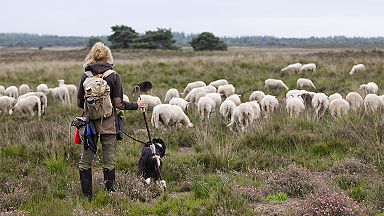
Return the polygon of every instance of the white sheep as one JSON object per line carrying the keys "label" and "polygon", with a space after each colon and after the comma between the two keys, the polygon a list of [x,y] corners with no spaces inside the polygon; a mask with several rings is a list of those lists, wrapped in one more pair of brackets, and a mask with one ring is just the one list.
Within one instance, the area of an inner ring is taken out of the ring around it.
{"label": "white sheep", "polygon": [[204,86],[206,86],[206,84],[202,81],[194,81],[196,82],[188,83],[183,92],[183,95],[186,96],[192,89]]}
{"label": "white sheep", "polygon": [[278,108],[279,104],[279,103],[275,96],[270,95],[266,95],[261,101],[260,103],[262,112],[266,115],[264,116],[267,117],[274,111]]}
{"label": "white sheep", "polygon": [[311,88],[315,89],[316,88],[312,81],[309,79],[303,78],[299,78],[297,81],[297,87],[298,89]]}
{"label": "white sheep", "polygon": [[66,84],[64,83],[65,81],[61,79],[62,80],[58,80],[59,84],[59,87],[63,87],[62,86],[67,88],[69,93],[71,99],[72,97],[73,101],[77,96],[77,89],[76,85],[70,84]]}
{"label": "white sheep", "polygon": [[128,102],[130,102],[129,97],[125,94],[123,94],[123,101]]}
{"label": "white sheep", "polygon": [[14,97],[13,98],[17,99],[19,95],[18,88],[15,86],[10,86],[6,88],[5,91],[5,95],[6,95],[10,97]]}
{"label": "white sheep", "polygon": [[250,96],[249,99],[249,101],[258,101],[260,103],[262,98],[265,96],[265,93],[261,91],[253,91]]}
{"label": "white sheep", "polygon": [[252,101],[248,102],[245,102],[251,105],[254,111],[254,120],[256,120],[260,118],[261,118],[261,109],[260,105],[258,101]]}
{"label": "white sheep", "polygon": [[231,100],[237,105],[235,106],[239,106],[241,103],[241,101],[240,96],[242,96],[237,94],[233,94],[231,95],[224,100]]}
{"label": "white sheep", "polygon": [[35,115],[34,110],[37,110],[37,113],[40,118],[41,114],[41,101],[39,97],[32,95],[32,96],[21,98],[23,99],[18,100],[14,107],[10,110],[9,109],[9,113],[11,116],[14,112],[18,112],[24,114],[28,112],[33,116]]}
{"label": "white sheep", "polygon": [[15,104],[16,103],[16,99],[12,97],[6,96],[0,96],[0,110],[2,110],[4,112],[8,112]]}
{"label": "white sheep", "polygon": [[295,94],[297,95],[291,95],[289,96],[291,97],[287,98],[286,109],[289,115],[289,117],[298,117],[305,109],[304,101],[300,94]]}
{"label": "white sheep", "polygon": [[320,119],[324,114],[327,109],[328,109],[329,105],[329,100],[327,95],[323,93],[317,93],[313,95],[312,102],[311,101],[312,106],[315,110],[317,120],[318,119]]}
{"label": "white sheep", "polygon": [[365,91],[366,93],[370,93],[375,94],[378,92],[378,86],[377,84],[373,82],[368,82],[370,83],[360,85],[359,89]]}
{"label": "white sheep", "polygon": [[140,99],[144,101],[145,103],[145,108],[150,111],[153,110],[154,107],[160,104],[162,104],[162,103],[159,97],[150,95],[143,94],[141,95],[140,96],[137,101],[141,100]]}
{"label": "white sheep", "polygon": [[218,86],[227,85],[228,83],[228,81],[224,79],[221,79],[214,81],[209,84],[209,86],[214,86],[216,88],[220,87]]}
{"label": "white sheep", "polygon": [[180,124],[186,127],[193,127],[193,124],[192,124],[187,116],[179,106],[172,105],[168,104],[159,104],[153,108],[152,116],[151,121],[152,125],[157,129],[161,128],[160,127],[160,123],[161,123],[166,127],[170,127],[174,126],[177,127],[179,123]]}
{"label": "white sheep", "polygon": [[290,97],[290,95],[301,94],[309,92],[305,90],[292,89],[292,90],[287,91],[286,95],[286,99]]}
{"label": "white sheep", "polygon": [[312,63],[310,63],[306,64],[302,65],[302,66],[299,71],[300,72],[307,72],[309,71],[316,72],[316,64]]}
{"label": "white sheep", "polygon": [[3,95],[5,95],[5,87],[1,85],[0,86],[0,96]]}
{"label": "white sheep", "polygon": [[205,86],[201,87],[195,88],[190,91],[185,98],[186,101],[193,103],[197,103],[199,101],[197,100],[196,99],[197,93],[201,92],[210,93],[214,93],[216,92],[216,88],[212,86]]}
{"label": "white sheep", "polygon": [[231,130],[235,131],[239,131],[240,128],[243,131],[249,126],[252,124],[255,118],[254,115],[254,111],[250,103],[243,103],[238,106],[235,109],[231,118],[231,122],[226,126],[231,128]]}
{"label": "white sheep", "polygon": [[357,111],[361,109],[363,107],[364,101],[362,97],[359,93],[355,92],[350,92],[346,95],[346,99],[350,105],[351,112],[352,111]]}
{"label": "white sheep", "polygon": [[268,79],[266,80],[265,81],[265,88],[270,89],[278,89],[276,90],[283,89],[287,90],[289,89],[282,80],[274,79]]}
{"label": "white sheep", "polygon": [[178,98],[180,97],[179,92],[177,89],[173,88],[172,88],[168,90],[167,91],[165,95],[164,102],[165,103],[169,103],[169,101],[173,98]]}
{"label": "white sheep", "polygon": [[344,99],[340,98],[338,98],[331,101],[330,100],[329,108],[330,114],[335,118],[340,118],[348,114],[349,110],[350,110],[350,106],[348,102]]}
{"label": "white sheep", "polygon": [[27,93],[22,95],[17,99],[19,100],[23,98],[29,97],[31,96],[35,96],[39,97],[39,98],[41,102],[41,111],[43,115],[46,111],[47,107],[47,95],[46,97],[45,93],[41,92],[29,92]]}
{"label": "white sheep", "polygon": [[358,72],[362,72],[365,71],[365,67],[364,64],[356,64],[358,65],[354,65],[349,73],[351,75],[352,75]]}
{"label": "white sheep", "polygon": [[23,84],[19,86],[19,95],[22,95],[31,91],[30,87],[26,84]]}
{"label": "white sheep", "polygon": [[46,94],[48,93],[48,89],[49,89],[47,85],[45,84],[39,84],[36,89],[37,92],[42,92]]}
{"label": "white sheep", "polygon": [[328,97],[329,101],[330,104],[333,100],[338,99],[342,99],[342,95],[338,93],[335,93],[333,94]]}
{"label": "white sheep", "polygon": [[218,93],[210,93],[201,92],[197,93],[195,101],[199,101],[200,98],[206,96],[210,98],[215,102],[215,106],[216,108],[220,107],[221,101],[222,103],[221,95]]}
{"label": "white sheep", "polygon": [[373,112],[378,111],[382,109],[384,105],[382,100],[378,95],[374,94],[367,94],[365,98],[364,99],[364,107],[366,112]]}
{"label": "white sheep", "polygon": [[300,68],[301,70],[302,64],[298,63],[293,63],[295,64],[291,64],[286,67],[282,69],[281,68],[281,72],[288,72],[290,73],[299,72]]}
{"label": "white sheep", "polygon": [[70,99],[69,92],[67,88],[62,86],[62,87],[49,88],[47,92],[47,93],[51,93],[53,97],[54,101],[57,101],[63,104],[70,104]]}
{"label": "white sheep", "polygon": [[182,98],[172,98],[169,102],[170,105],[175,105],[181,107],[184,112],[186,112],[188,109],[190,102],[187,101]]}
{"label": "white sheep", "polygon": [[226,100],[222,102],[219,109],[220,114],[226,119],[231,119],[232,116],[235,108],[237,107],[235,103],[231,100]]}
{"label": "white sheep", "polygon": [[231,84],[225,84],[227,85],[222,85],[218,87],[218,91],[217,92],[225,97],[229,97],[231,95],[235,94],[235,87]]}
{"label": "white sheep", "polygon": [[206,118],[209,120],[210,117],[213,112],[214,112],[216,103],[210,98],[205,96],[200,98],[197,104],[198,113],[199,113],[202,120],[203,120]]}

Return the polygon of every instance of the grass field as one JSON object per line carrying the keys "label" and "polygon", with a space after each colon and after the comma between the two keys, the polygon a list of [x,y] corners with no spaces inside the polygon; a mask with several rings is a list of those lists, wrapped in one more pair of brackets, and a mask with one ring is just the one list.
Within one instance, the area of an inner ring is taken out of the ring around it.
{"label": "grass field", "polygon": [[[313,117],[313,110],[309,109],[299,118],[288,118],[284,104],[271,118],[257,121],[248,132],[234,134],[226,126],[227,122],[218,115],[208,122],[202,122],[195,112],[187,113],[195,127],[191,129],[182,128],[176,131],[157,131],[151,128],[154,137],[164,138],[169,147],[164,162],[163,175],[168,185],[168,192],[162,192],[155,185],[145,186],[137,173],[137,165],[141,152],[141,145],[127,138],[118,143],[116,156],[117,166],[117,192],[108,195],[104,190],[101,157],[95,158],[93,169],[94,199],[90,202],[82,198],[77,166],[82,146],[72,144],[74,129],[69,127],[71,120],[82,113],[75,105],[69,106],[55,104],[49,95],[48,110],[41,120],[28,116],[12,116],[0,113],[0,206],[0,215],[72,215],[285,215],[384,215],[384,121],[382,113],[351,113],[344,119],[334,119],[328,114],[317,122]],[[260,90],[277,95],[280,102],[284,101],[284,92],[269,92],[262,87],[266,78],[282,79],[292,90],[299,76],[312,79],[318,91],[328,94],[339,92],[344,96],[351,91],[357,91],[360,84],[372,81],[378,84],[381,95],[384,82],[383,50],[371,49],[306,48],[260,48],[234,47],[225,52],[160,51],[114,50],[115,69],[121,76],[125,91],[132,101],[137,99],[130,92],[134,84],[148,79],[154,84],[153,94],[163,98],[166,90],[173,87],[182,91],[188,82],[202,80],[208,83],[217,79],[225,78],[236,87],[236,91],[243,96],[242,100],[247,101],[252,90]],[[82,64],[88,50],[41,50],[1,49],[0,54],[0,85],[7,86],[26,83],[34,88],[42,82],[55,87],[58,79],[65,79],[67,83],[78,84],[82,71]],[[142,140],[146,139],[145,127],[141,113],[137,111],[126,111],[127,132]],[[317,73],[295,74],[286,74],[279,72],[285,65],[296,62],[306,63],[313,62],[318,65]],[[367,72],[351,76],[347,73],[355,63],[365,63]]]}

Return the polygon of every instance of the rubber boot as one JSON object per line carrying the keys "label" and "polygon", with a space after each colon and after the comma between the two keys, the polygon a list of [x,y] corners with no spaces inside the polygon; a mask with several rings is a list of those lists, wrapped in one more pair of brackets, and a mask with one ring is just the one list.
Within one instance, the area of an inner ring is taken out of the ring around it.
{"label": "rubber boot", "polygon": [[104,175],[104,181],[106,189],[109,192],[113,192],[115,191],[113,185],[114,187],[115,177],[115,169],[109,170],[105,168],[103,171]]}
{"label": "rubber boot", "polygon": [[92,172],[91,167],[90,169],[82,171],[81,170],[79,171],[80,175],[81,187],[83,195],[90,200],[92,199]]}

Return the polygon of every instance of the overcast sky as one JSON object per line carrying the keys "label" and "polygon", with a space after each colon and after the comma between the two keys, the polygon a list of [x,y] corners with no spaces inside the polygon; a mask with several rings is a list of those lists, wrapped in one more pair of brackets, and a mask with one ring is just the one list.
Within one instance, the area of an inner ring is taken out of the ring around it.
{"label": "overcast sky", "polygon": [[157,27],[170,29],[187,33],[197,33],[208,31],[218,36],[242,36],[267,35],[281,37],[299,37],[344,35],[349,36],[384,36],[384,1],[380,0],[249,0],[136,0],[59,0],[2,0],[0,11],[0,32],[17,32],[71,36],[111,35],[110,27],[114,25],[126,25],[143,34],[146,30],[156,30]]}

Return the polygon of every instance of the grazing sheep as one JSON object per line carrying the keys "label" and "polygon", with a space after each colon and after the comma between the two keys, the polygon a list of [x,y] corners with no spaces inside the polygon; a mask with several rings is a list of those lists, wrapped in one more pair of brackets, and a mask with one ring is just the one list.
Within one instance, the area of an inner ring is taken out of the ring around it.
{"label": "grazing sheep", "polygon": [[195,88],[190,91],[185,98],[186,101],[193,103],[197,103],[199,101],[195,99],[197,98],[196,97],[199,92],[211,93],[215,93],[216,92],[216,88],[212,86],[205,86],[201,87]]}
{"label": "grazing sheep", "polygon": [[312,63],[310,63],[306,64],[302,65],[302,66],[299,71],[300,72],[307,72],[309,71],[316,72],[316,64]]}
{"label": "grazing sheep", "polygon": [[63,87],[57,87],[48,89],[48,93],[51,93],[53,97],[54,101],[57,101],[63,104],[70,104],[70,99],[69,92],[67,88],[62,86]]}
{"label": "grazing sheep", "polygon": [[228,97],[231,95],[235,94],[235,87],[231,84],[225,84],[227,85],[222,85],[218,87],[218,91],[217,92],[227,98]]}
{"label": "grazing sheep", "polygon": [[289,90],[286,94],[286,99],[290,97],[290,95],[298,94],[302,94],[308,92],[305,90],[291,89],[293,90]]}
{"label": "grazing sheep", "polygon": [[21,86],[20,84],[19,91],[19,95],[22,95],[31,91],[30,87],[26,84],[22,84]]}
{"label": "grazing sheep", "polygon": [[194,81],[196,82],[188,83],[183,92],[183,95],[186,96],[192,89],[205,86],[207,85],[202,81]]}
{"label": "grazing sheep", "polygon": [[312,99],[312,106],[315,110],[317,120],[318,119],[320,119],[324,114],[327,109],[328,109],[329,105],[329,100],[327,95],[323,93],[315,93]]}
{"label": "grazing sheep", "polygon": [[162,103],[159,97],[155,96],[142,94],[142,96],[141,94],[137,101],[141,100],[145,101],[145,108],[150,111],[153,110],[154,107],[160,104],[162,104]]}
{"label": "grazing sheep", "polygon": [[16,99],[12,97],[6,96],[0,96],[0,110],[2,110],[4,112],[8,112],[15,104],[16,103]]}
{"label": "grazing sheep", "polygon": [[260,103],[262,98],[265,96],[265,93],[261,91],[253,91],[250,96],[249,99],[249,101],[255,101],[255,100],[259,102]]}
{"label": "grazing sheep", "polygon": [[59,84],[59,87],[63,87],[62,86],[67,88],[70,96],[70,98],[74,99],[72,100],[76,99],[77,95],[77,87],[75,85],[71,84],[66,84],[65,85],[64,80],[60,79],[62,80],[58,80]]}
{"label": "grazing sheep", "polygon": [[359,93],[355,92],[351,92],[346,95],[346,99],[350,105],[350,109],[353,111],[357,111],[361,109],[363,107],[364,101],[362,97]]}
{"label": "grazing sheep", "polygon": [[299,72],[300,68],[301,70],[302,64],[298,63],[294,63],[296,64],[291,64],[286,67],[282,69],[281,68],[281,72],[288,72],[290,73]]}
{"label": "grazing sheep", "polygon": [[200,98],[197,104],[198,113],[199,113],[202,120],[204,120],[206,117],[209,121],[209,119],[211,115],[214,111],[215,109],[215,105],[216,105],[214,101],[210,98],[206,96]]}
{"label": "grazing sheep", "polygon": [[350,107],[349,103],[345,100],[341,98],[338,98],[331,101],[330,100],[329,109],[330,113],[332,117],[337,118],[337,117],[340,118],[346,115],[349,111]]}
{"label": "grazing sheep", "polygon": [[368,82],[370,83],[360,85],[359,89],[365,91],[366,93],[370,93],[375,94],[378,92],[378,88],[377,84],[373,82]]}
{"label": "grazing sheep", "polygon": [[165,95],[164,103],[169,103],[169,101],[173,98],[178,98],[180,97],[179,92],[177,89],[173,88],[172,88],[168,90]]}
{"label": "grazing sheep", "polygon": [[48,93],[48,89],[49,89],[47,85],[45,84],[39,84],[36,89],[37,92],[44,92],[42,93],[47,94]]}
{"label": "grazing sheep", "polygon": [[311,88],[315,89],[316,88],[312,81],[309,79],[303,78],[299,78],[297,81],[297,87],[298,89]]}
{"label": "grazing sheep", "polygon": [[287,90],[289,89],[284,83],[282,80],[274,79],[269,79],[265,80],[265,88],[270,89],[277,89],[275,90],[283,89]]}
{"label": "grazing sheep", "polygon": [[260,105],[258,101],[252,101],[248,102],[245,102],[251,105],[254,111],[254,120],[256,120],[260,118],[261,118],[261,110]]}
{"label": "grazing sheep", "polygon": [[241,103],[241,101],[240,96],[242,95],[234,94],[226,98],[226,100],[231,100],[237,105],[235,106],[239,106]]}
{"label": "grazing sheep", "polygon": [[364,99],[364,107],[366,112],[373,112],[378,111],[382,109],[384,105],[382,100],[378,95],[374,94],[367,94],[365,98]]}
{"label": "grazing sheep", "polygon": [[232,116],[235,108],[236,108],[236,104],[231,100],[226,100],[222,102],[219,109],[220,114],[226,119],[231,119]]}
{"label": "grazing sheep", "polygon": [[239,131],[240,128],[243,131],[250,125],[252,124],[255,118],[254,115],[254,111],[250,103],[243,103],[238,106],[235,109],[231,118],[231,122],[226,126],[231,128],[231,130],[235,131]]}
{"label": "grazing sheep", "polygon": [[332,103],[330,102],[336,99],[342,99],[342,97],[339,93],[335,93],[331,95],[330,95],[328,99],[329,99],[329,103]]}
{"label": "grazing sheep", "polygon": [[214,81],[209,84],[209,86],[214,86],[216,88],[220,87],[218,86],[227,85],[228,83],[228,81],[224,79],[221,79]]}
{"label": "grazing sheep", "polygon": [[29,92],[27,93],[22,95],[17,99],[19,100],[23,98],[29,97],[31,96],[35,96],[39,97],[39,98],[41,102],[41,110],[42,114],[45,114],[47,107],[47,95],[46,97],[45,93],[41,92]]}
{"label": "grazing sheep", "polygon": [[190,103],[182,98],[172,98],[169,102],[170,105],[175,105],[181,107],[184,112],[186,112],[188,109]]}
{"label": "grazing sheep", "polygon": [[0,86],[0,96],[3,95],[5,95],[5,87],[1,85]]}
{"label": "grazing sheep", "polygon": [[300,113],[302,113],[305,109],[304,101],[301,95],[297,94],[295,95],[291,95],[289,96],[291,97],[287,98],[286,109],[289,115],[289,117],[298,117]]}
{"label": "grazing sheep", "polygon": [[5,95],[6,95],[10,97],[14,97],[13,98],[17,99],[19,95],[18,88],[15,86],[10,86],[6,88],[5,91]]}
{"label": "grazing sheep", "polygon": [[170,127],[174,126],[177,127],[179,123],[180,124],[186,127],[193,127],[193,124],[192,124],[187,116],[179,106],[172,105],[168,104],[159,104],[153,108],[152,116],[151,121],[152,125],[157,129],[161,128],[160,127],[160,123],[161,123],[166,127]]}
{"label": "grazing sheep", "polygon": [[365,71],[365,66],[362,64],[356,64],[358,65],[354,65],[349,73],[351,75],[352,75],[358,72],[361,72]]}
{"label": "grazing sheep", "polygon": [[260,103],[262,112],[265,114],[265,117],[268,117],[272,112],[278,108],[279,104],[279,103],[275,96],[270,95],[266,95],[261,101]]}
{"label": "grazing sheep", "polygon": [[130,102],[129,97],[125,94],[123,94],[123,101],[128,102]]}
{"label": "grazing sheep", "polygon": [[34,110],[37,110],[37,113],[40,118],[41,114],[41,101],[39,97],[33,95],[31,96],[22,98],[19,100],[17,102],[14,107],[10,110],[9,109],[9,113],[11,116],[14,112],[18,112],[24,114],[28,112],[33,116],[35,115]]}
{"label": "grazing sheep", "polygon": [[218,93],[207,93],[206,96],[212,99],[215,103],[215,107],[218,108],[219,108],[222,102],[222,99],[220,94]]}

